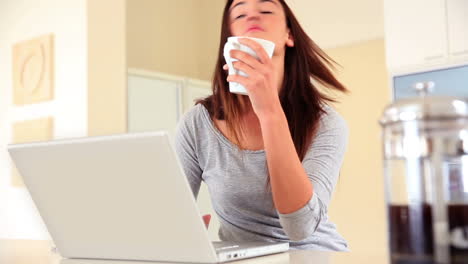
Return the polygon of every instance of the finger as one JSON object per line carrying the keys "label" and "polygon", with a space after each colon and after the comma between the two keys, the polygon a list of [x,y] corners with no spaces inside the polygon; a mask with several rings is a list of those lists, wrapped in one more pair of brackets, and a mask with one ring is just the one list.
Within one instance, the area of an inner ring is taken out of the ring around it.
{"label": "finger", "polygon": [[249,89],[250,85],[250,80],[246,77],[238,75],[230,75],[227,77],[227,81],[230,82],[236,82],[242,84],[248,91]]}
{"label": "finger", "polygon": [[223,67],[224,70],[229,70],[228,65],[226,64],[224,64]]}
{"label": "finger", "polygon": [[247,38],[239,38],[239,42],[251,48],[257,55],[258,56],[261,63],[266,64],[271,60],[267,53],[263,47],[262,45],[255,41]]}
{"label": "finger", "polygon": [[231,53],[231,57],[243,62],[251,67],[251,68],[256,69],[262,72],[266,69],[263,68],[266,66],[261,63],[261,62],[251,55],[245,52],[237,50],[232,50]]}
{"label": "finger", "polygon": [[258,74],[258,71],[257,71],[245,63],[241,61],[236,61],[232,63],[234,68],[244,72],[245,73],[250,77],[255,76],[253,75]]}

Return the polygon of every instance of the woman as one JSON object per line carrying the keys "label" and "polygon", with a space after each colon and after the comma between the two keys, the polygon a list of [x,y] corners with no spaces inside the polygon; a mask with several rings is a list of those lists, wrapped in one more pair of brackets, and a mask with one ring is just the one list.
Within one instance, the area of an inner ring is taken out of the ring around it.
{"label": "woman", "polygon": [[[213,95],[197,102],[196,106],[187,113],[179,124],[176,135],[176,150],[196,198],[202,180],[207,184],[214,208],[220,221],[219,237],[224,241],[288,241],[292,249],[313,249],[347,251],[347,244],[327,217],[327,208],[337,181],[347,142],[347,127],[343,119],[326,103],[334,100],[321,93],[311,82],[311,78],[331,89],[345,92],[346,88],[337,81],[327,66],[332,66],[332,60],[317,47],[303,30],[284,0],[228,0],[224,9],[221,37],[213,83]],[[242,39],[241,43],[251,47],[259,56],[260,60],[240,51],[231,51],[231,57],[239,59],[233,66],[249,76],[227,75],[223,54],[223,46],[229,36],[246,36],[266,39],[275,42],[275,50],[271,60],[259,44],[249,39]],[[249,96],[230,94],[228,82],[238,82],[246,87]]]}

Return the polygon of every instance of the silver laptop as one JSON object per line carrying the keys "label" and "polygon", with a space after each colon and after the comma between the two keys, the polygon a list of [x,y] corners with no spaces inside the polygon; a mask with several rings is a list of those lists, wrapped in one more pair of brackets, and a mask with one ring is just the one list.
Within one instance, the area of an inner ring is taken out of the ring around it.
{"label": "silver laptop", "polygon": [[166,132],[146,132],[148,133],[127,134],[9,145],[8,150],[25,183],[38,210],[59,252],[63,257],[73,259],[103,259],[211,263],[222,262],[288,251],[289,243],[246,243],[210,242],[208,234],[190,187],[176,156]]}

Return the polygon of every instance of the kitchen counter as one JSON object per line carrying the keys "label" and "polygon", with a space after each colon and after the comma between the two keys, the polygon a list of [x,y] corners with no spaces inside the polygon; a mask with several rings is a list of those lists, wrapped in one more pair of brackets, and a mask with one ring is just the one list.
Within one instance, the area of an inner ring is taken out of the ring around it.
{"label": "kitchen counter", "polygon": [[[105,260],[80,260],[64,259],[52,250],[52,243],[48,241],[14,240],[0,240],[0,264],[28,264],[32,263],[37,264],[153,264],[167,264],[162,262],[117,261]],[[306,251],[291,251],[284,253],[236,261],[228,263],[237,264],[261,264],[265,263],[272,264],[332,264],[345,263],[349,264],[354,263],[358,264],[369,263],[377,263],[382,264],[382,256],[372,256],[372,254],[361,256],[351,253],[344,253],[326,252],[310,250]]]}

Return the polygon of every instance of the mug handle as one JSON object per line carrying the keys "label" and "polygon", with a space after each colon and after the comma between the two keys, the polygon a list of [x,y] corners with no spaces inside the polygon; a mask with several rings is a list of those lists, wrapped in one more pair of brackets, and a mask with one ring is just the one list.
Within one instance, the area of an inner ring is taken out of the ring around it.
{"label": "mug handle", "polygon": [[236,74],[233,66],[233,61],[229,54],[230,50],[235,49],[234,43],[230,42],[227,42],[224,47],[224,55],[226,62],[228,65],[229,70],[228,71],[229,75],[234,75]]}

